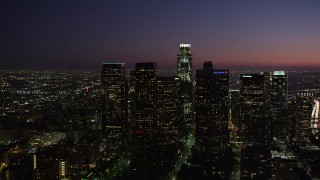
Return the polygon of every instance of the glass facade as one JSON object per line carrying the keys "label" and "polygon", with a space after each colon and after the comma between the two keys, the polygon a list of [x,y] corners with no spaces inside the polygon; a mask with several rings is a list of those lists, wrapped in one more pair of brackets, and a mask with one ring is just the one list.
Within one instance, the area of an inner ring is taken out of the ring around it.
{"label": "glass facade", "polygon": [[127,143],[128,138],[127,131],[127,118],[126,114],[127,110],[126,105],[126,92],[125,69],[125,63],[104,63],[101,73],[101,84],[102,106],[102,127],[106,144],[107,150],[109,157],[115,157],[119,154],[124,150]]}

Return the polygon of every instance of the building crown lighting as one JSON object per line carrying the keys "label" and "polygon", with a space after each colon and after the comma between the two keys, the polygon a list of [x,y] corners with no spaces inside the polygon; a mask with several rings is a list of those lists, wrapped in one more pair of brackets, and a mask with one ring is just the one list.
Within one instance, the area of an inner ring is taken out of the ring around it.
{"label": "building crown lighting", "polygon": [[185,47],[189,47],[190,49],[191,45],[192,44],[188,44],[182,43],[184,44],[180,44],[180,48]]}
{"label": "building crown lighting", "polygon": [[285,75],[284,71],[275,71],[274,70],[273,75],[278,76],[284,76]]}

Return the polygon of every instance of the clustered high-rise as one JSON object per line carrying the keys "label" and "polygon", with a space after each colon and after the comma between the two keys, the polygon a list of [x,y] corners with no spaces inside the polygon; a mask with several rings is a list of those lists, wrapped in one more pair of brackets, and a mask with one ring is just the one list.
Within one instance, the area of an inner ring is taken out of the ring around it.
{"label": "clustered high-rise", "polygon": [[[157,65],[153,62],[146,62],[136,63],[135,69],[131,74],[131,79],[133,82],[128,83],[131,87],[126,86],[124,63],[107,63],[103,64],[102,77],[103,111],[103,126],[105,134],[106,147],[110,147],[109,153],[111,157],[120,157],[122,152],[124,151],[123,146],[129,144],[125,139],[130,136],[130,152],[135,176],[153,177],[156,169],[162,168],[164,174],[168,173],[174,163],[183,149],[183,145],[181,141],[193,132],[193,127],[195,127],[197,153],[210,156],[210,161],[214,161],[221,153],[224,154],[227,148],[229,136],[228,131],[228,111],[229,71],[213,69],[211,62],[205,62],[203,70],[197,70],[196,77],[196,89],[193,88],[194,82],[193,76],[191,46],[190,44],[180,44],[180,47],[177,59],[177,76],[167,77],[161,77],[157,75]],[[135,108],[129,107],[126,103],[131,97]],[[128,114],[126,110],[130,112],[132,118],[129,119]],[[131,93],[125,92],[131,89],[135,89]],[[196,97],[194,103],[194,90]],[[128,121],[133,121],[133,123],[128,123]]]}
{"label": "clustered high-rise", "polygon": [[[177,76],[158,76],[157,64],[153,62],[140,62],[135,64],[135,69],[129,74],[125,74],[125,63],[104,63],[101,71],[102,115],[102,128],[108,158],[120,159],[124,157],[130,157],[130,167],[127,172],[132,178],[149,179],[167,179],[173,174],[181,158],[187,159],[192,165],[183,167],[185,174],[188,168],[201,167],[208,175],[218,174],[217,172],[226,167],[232,155],[231,150],[232,144],[241,145],[241,179],[283,177],[275,171],[285,165],[280,165],[273,159],[272,150],[274,143],[278,144],[283,141],[304,144],[310,143],[310,128],[314,134],[318,134],[319,101],[313,99],[313,93],[308,91],[298,91],[293,100],[288,101],[288,75],[283,71],[279,71],[259,73],[241,73],[239,79],[239,89],[229,89],[229,77],[231,73],[228,69],[216,69],[210,61],[204,62],[203,69],[196,70],[195,76],[193,72],[191,45],[185,43],[180,45],[177,57]],[[195,136],[195,142],[188,157],[185,157],[190,136]]]}
{"label": "clustered high-rise", "polygon": [[191,44],[180,44],[177,60],[177,73],[173,75],[172,71],[158,70],[156,62],[138,62],[130,72],[125,63],[108,62],[102,65],[101,73],[76,71],[61,72],[27,71],[0,71],[1,98],[0,107],[0,179],[134,179],[179,179],[183,180],[198,179],[304,179],[320,178],[319,168],[320,164],[320,92],[317,82],[320,76],[320,72],[290,72],[278,71],[257,73],[252,71],[243,73],[214,67],[211,61],[204,62],[203,67],[196,70],[192,68]]}

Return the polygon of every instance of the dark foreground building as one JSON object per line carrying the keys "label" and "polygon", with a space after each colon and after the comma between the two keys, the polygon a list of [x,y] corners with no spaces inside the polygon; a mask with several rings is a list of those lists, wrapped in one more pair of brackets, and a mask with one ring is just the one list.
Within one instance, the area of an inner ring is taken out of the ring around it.
{"label": "dark foreground building", "polygon": [[216,162],[217,159],[223,157],[225,154],[229,139],[228,126],[228,104],[229,82],[229,70],[214,70],[211,62],[205,62],[203,70],[196,70],[196,90],[195,97],[196,101],[195,108],[196,133],[195,134],[196,138],[195,151],[196,157],[197,155],[200,157],[194,159],[197,161],[197,163],[204,164],[208,163],[208,164]]}
{"label": "dark foreground building", "polygon": [[271,175],[271,152],[268,146],[257,144],[248,144],[248,145],[242,148],[241,151],[241,178],[242,180],[251,179],[270,179]]}
{"label": "dark foreground building", "polygon": [[251,142],[264,140],[268,138],[269,125],[266,120],[265,116],[264,97],[264,74],[241,74],[240,77],[240,116],[241,128],[242,140],[245,142]]}
{"label": "dark foreground building", "polygon": [[128,127],[127,114],[126,91],[125,68],[125,63],[104,63],[102,68],[101,75],[101,83],[102,105],[102,128],[106,145],[107,155],[112,158],[119,156],[127,149],[128,137]]}

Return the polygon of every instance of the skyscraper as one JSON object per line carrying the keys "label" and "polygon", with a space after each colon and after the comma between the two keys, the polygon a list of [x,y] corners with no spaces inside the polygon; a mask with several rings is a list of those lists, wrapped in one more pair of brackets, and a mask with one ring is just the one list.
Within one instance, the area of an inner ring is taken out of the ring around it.
{"label": "skyscraper", "polygon": [[264,99],[265,107],[268,107],[266,108],[271,109],[271,103],[272,99],[271,101],[272,88],[273,90],[272,85],[272,73],[268,72],[264,72],[262,73],[264,77],[264,90],[263,95],[264,93]]}
{"label": "skyscraper", "polygon": [[319,139],[320,135],[319,133],[320,125],[320,120],[319,122],[320,115],[319,117],[320,113],[320,108],[319,103],[320,105],[320,101],[319,99],[315,99],[313,105],[312,116],[310,124],[310,127],[312,131],[312,134],[316,137],[314,138]]}
{"label": "skyscraper", "polygon": [[155,139],[154,135],[156,131],[156,86],[157,68],[156,63],[152,62],[148,62],[144,63],[136,63],[134,75],[135,79],[135,93],[136,121],[135,126],[132,131],[132,141],[133,147],[132,156],[133,164],[137,170],[136,174],[144,175],[149,168],[154,164],[156,157],[156,148]]}
{"label": "skyscraper", "polygon": [[249,142],[257,140],[265,140],[268,136],[268,132],[269,124],[265,121],[264,100],[264,76],[261,74],[240,74],[240,114],[241,130],[242,138],[245,142]]}
{"label": "skyscraper", "polygon": [[229,117],[229,70],[225,69],[214,69],[213,74],[213,112],[214,110],[213,117],[215,122],[215,126],[217,127],[215,134],[218,137],[216,145],[217,151],[224,152],[226,148],[229,141],[228,123]]}
{"label": "skyscraper", "polygon": [[239,95],[239,90],[230,90],[229,93],[230,101],[229,99],[230,113],[230,117],[232,125],[231,133],[231,137],[235,139],[237,139],[239,135],[239,131],[241,126],[240,125],[240,110],[239,99],[240,93]]}
{"label": "skyscraper", "polygon": [[126,117],[126,94],[125,71],[125,63],[104,63],[102,68],[101,75],[101,83],[102,105],[102,127],[107,146],[107,150],[109,157],[115,157],[120,154],[123,153],[126,148],[128,137],[127,127],[128,123]]}
{"label": "skyscraper", "polygon": [[285,71],[274,71],[271,76],[271,109],[282,108],[286,108],[287,106],[287,92],[288,94],[287,75],[283,72]]}
{"label": "skyscraper", "polygon": [[180,86],[181,80],[177,77],[157,77],[157,116],[156,133],[158,149],[158,157],[159,157],[157,162],[160,166],[162,170],[168,171],[173,168],[173,163],[178,156],[178,152],[181,147],[180,139],[181,139],[182,112],[181,95]]}
{"label": "skyscraper", "polygon": [[195,106],[196,136],[196,151],[201,157],[205,157],[207,162],[212,163],[219,157],[223,156],[226,150],[229,136],[228,131],[228,114],[229,72],[228,70],[213,70],[211,62],[205,62],[203,70],[196,70],[196,87],[195,99],[196,101]]}
{"label": "skyscraper", "polygon": [[181,90],[183,103],[183,120],[185,127],[185,136],[191,129],[191,127],[193,123],[193,78],[192,61],[191,44],[180,44],[180,47],[177,59],[177,75],[181,80]]}
{"label": "skyscraper", "polygon": [[180,79],[176,77],[158,77],[157,80],[157,128],[161,130],[163,134],[163,139],[161,143],[171,143],[178,140],[181,135],[181,127],[182,113],[181,115],[182,109],[181,102]]}
{"label": "skyscraper", "polygon": [[263,72],[264,80],[263,96],[264,100],[263,102],[265,118],[267,123],[271,124],[272,118],[272,109],[273,101],[272,103],[273,98],[272,93],[273,90],[272,85],[272,73],[268,72]]}
{"label": "skyscraper", "polygon": [[178,77],[180,77],[183,82],[187,82],[192,83],[193,79],[192,64],[192,57],[191,48],[191,44],[180,44],[180,49],[178,54],[177,63],[177,73]]}
{"label": "skyscraper", "polygon": [[309,142],[309,132],[312,114],[312,110],[313,110],[312,106],[313,102],[313,93],[309,91],[301,91],[296,94],[296,138],[298,141],[299,142],[303,144]]}
{"label": "skyscraper", "polygon": [[153,131],[154,129],[155,118],[156,94],[156,75],[157,67],[156,63],[152,62],[147,62],[145,63],[136,63],[135,75],[136,89],[135,87],[136,93],[136,128],[137,128],[144,131]]}
{"label": "skyscraper", "polygon": [[[269,73],[269,78],[268,84],[265,88],[265,94],[268,94],[268,100],[267,102],[265,98],[265,104],[267,119],[268,121],[271,120],[270,123],[271,126],[270,131],[270,136],[273,137],[282,138],[284,134],[288,129],[289,126],[282,126],[285,124],[290,122],[284,122],[287,120],[293,119],[291,115],[286,113],[291,111],[287,109],[288,86],[287,83],[287,75],[282,71],[275,71],[271,73]],[[286,117],[285,121],[278,121],[284,119],[282,118]],[[266,85],[266,80],[265,83]]]}

